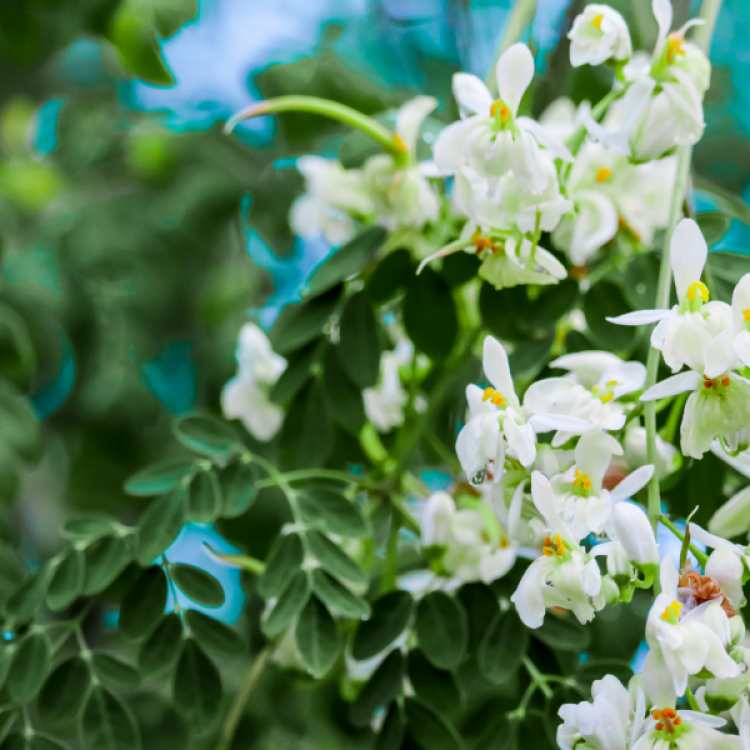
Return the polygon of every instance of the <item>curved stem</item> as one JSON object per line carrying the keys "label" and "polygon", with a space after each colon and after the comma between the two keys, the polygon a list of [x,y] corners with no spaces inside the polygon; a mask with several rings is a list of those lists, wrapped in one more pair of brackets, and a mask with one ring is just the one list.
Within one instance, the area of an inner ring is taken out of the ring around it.
{"label": "curved stem", "polygon": [[[660,522],[672,532],[680,541],[684,541],[685,536],[669,519],[664,516],[659,516],[658,521]],[[705,567],[708,560],[708,556],[694,545],[690,543],[689,548],[691,552],[702,567]]]}

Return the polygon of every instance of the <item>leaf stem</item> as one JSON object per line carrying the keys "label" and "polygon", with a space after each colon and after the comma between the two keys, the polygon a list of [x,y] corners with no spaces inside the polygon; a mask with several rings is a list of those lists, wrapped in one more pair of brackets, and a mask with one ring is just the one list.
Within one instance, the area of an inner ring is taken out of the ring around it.
{"label": "leaf stem", "polygon": [[[666,516],[662,515],[658,517],[658,521],[662,523],[666,527],[681,541],[684,541],[685,536]],[[689,549],[696,558],[699,564],[704,567],[708,560],[708,556],[694,545],[690,543]]]}
{"label": "leaf stem", "polygon": [[538,686],[546,698],[551,698],[553,693],[553,692],[547,683],[547,678],[541,673],[533,662],[525,655],[522,659],[522,663],[532,679],[534,684]]}

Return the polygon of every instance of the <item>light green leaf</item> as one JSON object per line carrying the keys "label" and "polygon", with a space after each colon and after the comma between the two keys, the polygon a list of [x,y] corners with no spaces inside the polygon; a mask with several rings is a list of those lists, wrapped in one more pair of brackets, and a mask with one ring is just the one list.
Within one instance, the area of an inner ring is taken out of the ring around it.
{"label": "light green leaf", "polygon": [[72,519],[66,522],[62,532],[64,537],[71,541],[82,541],[90,543],[105,537],[116,534],[120,526],[114,519],[106,517],[96,516],[89,516]]}
{"label": "light green leaf", "polygon": [[125,482],[124,490],[127,494],[139,496],[158,495],[170,492],[176,488],[184,481],[188,480],[198,468],[192,459],[176,458],[178,459],[169,459],[152,464],[138,471]]}

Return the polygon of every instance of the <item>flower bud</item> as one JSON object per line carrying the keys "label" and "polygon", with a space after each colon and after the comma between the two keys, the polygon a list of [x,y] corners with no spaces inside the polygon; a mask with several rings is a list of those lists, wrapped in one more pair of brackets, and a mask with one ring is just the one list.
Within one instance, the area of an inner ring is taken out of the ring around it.
{"label": "flower bud", "polygon": [[628,27],[622,16],[609,6],[594,4],[587,6],[583,12],[576,18],[568,37],[571,41],[570,52],[570,59],[573,67],[579,67],[586,64],[595,65],[601,64],[609,60],[624,62],[629,58],[632,52],[632,47]]}
{"label": "flower bud", "polygon": [[708,529],[712,534],[727,538],[735,537],[750,530],[750,486],[740,491],[718,509],[709,522]]}
{"label": "flower bud", "polygon": [[[606,575],[602,578],[601,589],[599,596],[604,598],[604,602],[607,604],[614,604],[619,603],[621,594],[619,586],[611,576]],[[601,609],[601,607],[597,607],[597,609]]]}
{"label": "flower bud", "polygon": [[617,542],[613,542],[611,547],[607,556],[607,570],[609,574],[618,586],[623,586],[628,584],[634,576],[634,571],[625,550],[621,544]]}
{"label": "flower bud", "polygon": [[742,616],[737,616],[729,619],[730,628],[731,643],[735,645],[739,644],[745,637],[746,630]]}
{"label": "flower bud", "polygon": [[608,527],[612,539],[618,541],[622,546],[629,560],[639,566],[658,565],[660,561],[659,552],[652,527],[646,515],[641,508],[631,503],[622,501],[615,504]]}
{"label": "flower bud", "polygon": [[701,620],[704,625],[714,632],[725,647],[730,646],[732,641],[731,633],[730,620],[719,604],[715,603],[708,606],[702,615]]}

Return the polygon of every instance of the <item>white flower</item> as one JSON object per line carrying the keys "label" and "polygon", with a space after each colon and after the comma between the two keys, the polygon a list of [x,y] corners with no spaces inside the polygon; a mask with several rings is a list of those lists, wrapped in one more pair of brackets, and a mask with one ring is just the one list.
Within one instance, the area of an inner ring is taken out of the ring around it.
{"label": "white flower", "polygon": [[742,750],[742,743],[739,737],[725,734],[717,731],[727,723],[722,718],[690,710],[675,710],[669,707],[658,709],[654,709],[646,720],[641,731],[640,739],[632,746],[630,750],[670,750],[674,747],[678,750]]}
{"label": "white flower", "polygon": [[464,500],[465,507],[457,509],[453,500],[447,493],[434,493],[427,501],[422,518],[422,545],[431,562],[438,561],[442,573],[463,582],[479,580],[489,583],[505,575],[513,565],[516,557],[516,544],[509,539],[497,519],[490,505],[483,500]]}
{"label": "white flower", "polygon": [[[741,545],[732,543],[718,535],[710,533],[691,521],[690,526],[691,537],[704,544],[714,549],[706,565],[705,574],[715,580],[720,586],[734,608],[738,610],[744,603],[742,588],[745,577],[750,571],[750,555],[747,548]],[[732,529],[732,534],[736,535],[736,531]]]}
{"label": "white flower", "polygon": [[296,167],[306,179],[306,193],[295,201],[290,214],[290,223],[294,232],[304,238],[320,232],[334,246],[340,245],[352,238],[355,232],[355,218],[365,218],[374,212],[373,203],[364,187],[362,173],[358,170],[346,170],[338,161],[316,156],[304,156],[297,160]]}
{"label": "white flower", "polygon": [[709,601],[690,609],[693,597],[688,593],[689,599],[681,599],[681,593],[678,589],[679,576],[670,556],[666,556],[661,563],[661,592],[655,601],[649,614],[646,629],[646,639],[650,647],[644,666],[644,677],[650,698],[657,705],[673,705],[677,697],[685,693],[689,676],[697,674],[705,669],[718,678],[737,677],[740,672],[739,666],[728,654],[726,649],[731,643],[729,620],[717,601]]}
{"label": "white flower", "polygon": [[363,184],[373,202],[377,222],[389,229],[396,229],[400,227],[421,228],[426,222],[437,220],[440,210],[439,198],[426,179],[425,170],[416,160],[417,140],[421,124],[437,105],[435,97],[419,96],[404,104],[398,113],[396,127],[396,138],[405,155],[406,164],[397,163],[390,155],[381,154],[368,158],[363,167]]}
{"label": "white flower", "polygon": [[708,529],[712,534],[718,537],[735,537],[745,533],[750,529],[750,485],[736,494],[717,510],[709,522]]}
{"label": "white flower", "polygon": [[539,119],[540,123],[553,137],[562,142],[568,139],[583,122],[584,113],[590,112],[590,103],[584,102],[577,108],[573,101],[568,97],[558,97],[544,110]]}
{"label": "white flower", "polygon": [[407,395],[401,383],[399,372],[399,368],[403,362],[403,356],[397,351],[388,351],[381,356],[379,380],[376,386],[363,391],[364,404],[368,420],[374,424],[379,431],[386,432],[402,424],[403,420],[403,411],[407,401]]}
{"label": "white flower", "polygon": [[612,674],[592,683],[592,701],[575,704],[563,704],[557,713],[563,720],[557,731],[557,742],[561,750],[626,750],[633,747],[643,728],[646,709],[646,700],[642,688],[638,688],[635,701],[631,698],[630,692]]}
{"label": "white flower", "polygon": [[[624,458],[629,469],[633,470],[648,463],[647,452],[647,433],[645,428],[633,421],[626,426],[623,443],[624,453]],[[660,436],[656,434],[656,456],[655,469],[657,476],[660,480],[672,473],[678,468],[680,460],[679,453],[674,445],[663,440]]]}
{"label": "white flower", "polygon": [[572,67],[579,67],[586,64],[598,65],[610,60],[625,62],[633,52],[628,27],[622,16],[608,5],[590,4],[576,18],[567,37],[571,40],[570,51],[570,59]]}
{"label": "white flower", "polygon": [[651,335],[651,345],[660,350],[667,365],[676,373],[686,364],[692,369],[702,374],[707,364],[706,356],[712,339],[720,334],[731,324],[731,308],[721,301],[709,301],[708,289],[700,280],[707,257],[707,246],[696,222],[690,219],[683,219],[676,228],[670,243],[670,257],[679,303],[670,310],[647,310],[633,312],[607,320],[622,325],[640,325],[659,321]]}
{"label": "white flower", "polygon": [[737,365],[738,361],[750,368],[750,274],[746,274],[739,281],[733,292],[731,311],[731,325],[727,330],[717,336],[709,343],[707,352],[705,373],[708,378],[714,378]]}
{"label": "white flower", "polygon": [[[616,502],[606,528],[609,537],[623,547],[629,561],[643,568],[654,565],[658,567],[660,560],[659,552],[653,529],[644,511],[635,504],[628,502]],[[623,486],[628,480],[626,479],[614,490],[613,494]],[[625,494],[623,489],[620,494]]]}
{"label": "white flower", "polygon": [[549,150],[555,158],[571,161],[572,157],[565,147],[536,122],[526,117],[516,117],[520,102],[534,75],[534,60],[528,48],[525,44],[515,44],[502,55],[496,66],[496,77],[500,98],[494,101],[490,92],[478,77],[463,73],[456,74],[453,79],[453,91],[461,111],[462,120],[449,126],[442,132],[435,145],[434,154],[437,167],[446,175],[453,174],[465,166],[469,166],[481,176],[490,179],[496,179],[512,171],[523,190],[538,194],[545,190],[550,178],[544,166],[543,147]]}
{"label": "white flower", "polygon": [[539,472],[534,471],[531,478],[533,501],[546,524],[549,534],[545,540],[542,555],[528,567],[511,599],[525,625],[530,628],[539,628],[543,623],[547,607],[556,607],[571,610],[582,624],[593,619],[596,610],[604,606],[601,575],[596,561],[581,548],[558,512],[556,500],[548,479]]}
{"label": "white flower", "polygon": [[283,419],[283,410],[268,399],[268,392],[286,367],[286,360],[272,351],[270,343],[262,330],[254,323],[247,323],[241,328],[236,356],[239,365],[237,375],[226,384],[221,395],[222,409],[226,417],[240,419],[248,431],[260,441],[269,441],[278,430]]}

